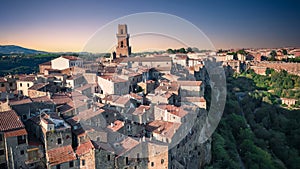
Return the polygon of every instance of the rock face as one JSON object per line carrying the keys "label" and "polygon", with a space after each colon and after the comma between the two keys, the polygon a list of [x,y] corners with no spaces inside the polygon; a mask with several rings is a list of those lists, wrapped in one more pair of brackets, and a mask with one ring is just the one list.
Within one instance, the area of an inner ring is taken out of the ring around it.
{"label": "rock face", "polygon": [[199,142],[199,137],[207,116],[207,112],[205,110],[201,111],[201,109],[198,113],[197,118],[196,118],[193,126],[188,135],[176,146],[172,148],[169,152],[171,156],[170,163],[170,168],[180,168],[184,169],[189,168],[187,169],[203,168],[203,166],[210,163],[211,159],[211,138],[202,143]]}

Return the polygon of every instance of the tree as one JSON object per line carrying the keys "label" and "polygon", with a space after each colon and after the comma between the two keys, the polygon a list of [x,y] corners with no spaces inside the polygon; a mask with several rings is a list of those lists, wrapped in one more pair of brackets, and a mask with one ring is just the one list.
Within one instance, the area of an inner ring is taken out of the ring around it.
{"label": "tree", "polygon": [[186,53],[186,52],[185,48],[181,48],[177,51],[180,53]]}
{"label": "tree", "polygon": [[189,53],[193,52],[192,48],[190,47],[189,46],[186,50],[187,53]]}
{"label": "tree", "polygon": [[283,55],[287,55],[288,53],[286,49],[282,49],[282,51]]}
{"label": "tree", "polygon": [[268,60],[273,61],[277,60],[275,58],[277,55],[276,51],[272,50],[270,53],[271,58]]}
{"label": "tree", "polygon": [[176,52],[172,49],[167,49],[167,53],[172,54],[174,54]]}

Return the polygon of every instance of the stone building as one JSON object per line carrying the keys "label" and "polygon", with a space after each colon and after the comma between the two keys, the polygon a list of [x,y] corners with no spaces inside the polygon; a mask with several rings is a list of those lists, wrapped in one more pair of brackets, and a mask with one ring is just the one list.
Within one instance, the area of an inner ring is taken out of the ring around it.
{"label": "stone building", "polygon": [[118,45],[116,48],[116,56],[119,57],[129,57],[131,54],[131,47],[129,43],[129,37],[130,37],[128,33],[127,26],[126,24],[119,24],[118,27],[118,31],[117,35]]}
{"label": "stone building", "polygon": [[78,67],[82,67],[83,65],[83,60],[80,58],[73,56],[61,56],[61,57],[51,60],[51,69],[63,70],[69,68],[77,66]]}
{"label": "stone building", "polygon": [[37,83],[37,78],[33,75],[27,75],[23,76],[19,77],[20,78],[16,81],[17,83],[17,91],[18,91],[20,95],[29,96],[28,91],[28,89],[36,83]]}
{"label": "stone building", "polygon": [[78,145],[75,151],[78,158],[80,162],[79,161],[80,165],[79,168],[82,169],[95,169],[95,154],[94,147],[91,141],[89,139],[88,141],[81,143]]}
{"label": "stone building", "polygon": [[4,111],[0,112],[0,168],[25,168],[27,167],[26,162],[28,158],[27,151],[28,143],[27,136],[27,132],[24,125],[19,118],[14,110],[6,110],[8,111]]}
{"label": "stone building", "polygon": [[47,168],[50,169],[79,169],[79,161],[78,161],[75,153],[73,150],[71,145],[66,145],[68,146],[57,147],[59,148],[54,148],[48,151],[46,155],[47,163]]}
{"label": "stone building", "polygon": [[98,76],[98,84],[101,89],[100,88],[100,93],[107,94],[113,94],[120,95],[129,94],[130,86],[130,82],[127,80],[121,78],[115,75],[115,76],[108,75],[104,75],[102,76]]}

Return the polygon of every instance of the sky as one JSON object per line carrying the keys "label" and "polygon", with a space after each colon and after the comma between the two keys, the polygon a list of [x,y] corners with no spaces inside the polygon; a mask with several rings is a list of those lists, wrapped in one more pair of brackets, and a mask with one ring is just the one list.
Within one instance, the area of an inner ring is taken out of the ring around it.
{"label": "sky", "polygon": [[[52,52],[82,51],[92,38],[99,33],[99,29],[109,25],[110,31],[117,32],[117,26],[118,22],[111,22],[119,18],[137,13],[150,12],[155,12],[164,13],[183,18],[190,26],[193,25],[200,29],[213,45],[217,49],[224,48],[251,48],[280,47],[300,47],[300,16],[299,12],[300,8],[300,1],[296,0],[244,0],[200,0],[190,1],[174,0],[170,1],[164,0],[153,0],[149,1],[135,0],[114,0],[100,1],[66,0],[62,1],[58,0],[47,0],[43,1],[25,0],[2,0],[0,6],[0,45],[18,45],[29,48]],[[133,51],[142,51],[157,46],[158,42],[170,45],[161,47],[179,47],[181,44],[169,39],[173,39],[175,35],[169,38],[164,42],[161,38],[156,41],[153,35],[151,40],[149,40],[149,35],[143,36],[133,36],[131,40]],[[161,25],[161,23],[168,24],[168,21],[161,21],[159,16],[156,24],[145,19],[128,24],[129,33],[133,35],[146,31],[136,29],[144,27],[138,25],[149,25],[151,22],[152,28],[161,27],[161,32],[172,32],[171,34],[176,32],[177,26],[170,27]],[[187,30],[185,25],[181,30],[180,36],[189,37],[184,41],[193,41],[194,33]],[[116,41],[115,33],[113,37],[102,38],[98,45],[101,46],[103,42],[112,40]]]}

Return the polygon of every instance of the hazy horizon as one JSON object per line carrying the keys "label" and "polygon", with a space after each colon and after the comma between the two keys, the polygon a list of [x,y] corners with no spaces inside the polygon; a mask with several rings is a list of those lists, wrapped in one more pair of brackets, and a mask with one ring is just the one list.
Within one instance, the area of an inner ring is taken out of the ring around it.
{"label": "hazy horizon", "polygon": [[[154,0],[150,2],[142,1],[107,1],[103,2],[95,1],[39,1],[23,1],[13,0],[1,2],[0,19],[1,19],[0,32],[0,45],[16,45],[28,48],[51,52],[81,52],[90,37],[100,28],[118,18],[137,13],[146,12],[155,12],[171,14],[180,17],[193,24],[203,32],[210,40],[216,49],[251,48],[273,48],[296,47],[300,47],[300,35],[297,31],[300,30],[299,16],[297,12],[300,8],[300,2],[292,0],[284,1],[273,1],[269,0],[263,1],[256,0],[252,1],[240,1],[236,0],[224,1],[207,1],[209,0],[184,2],[175,0],[171,2]],[[143,50],[143,46],[137,46],[133,40],[131,45],[134,52],[138,52]],[[132,25],[128,25],[130,34],[134,32],[135,27]],[[143,20],[138,24],[142,25],[147,24],[147,20]],[[176,44],[169,44],[170,47],[176,48]],[[116,42],[116,37],[113,35],[112,39]],[[117,32],[117,27],[111,31]],[[151,44],[155,47],[155,42]]]}

